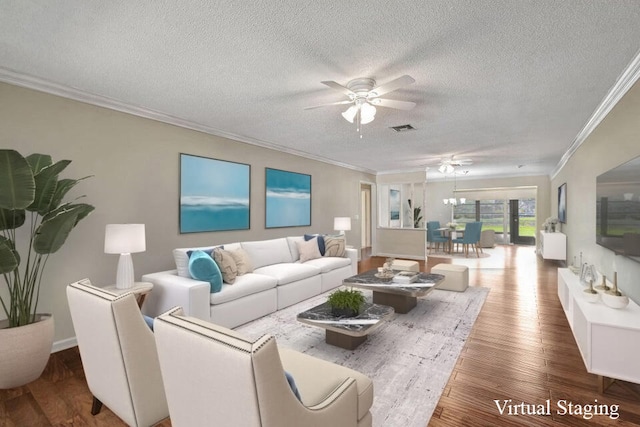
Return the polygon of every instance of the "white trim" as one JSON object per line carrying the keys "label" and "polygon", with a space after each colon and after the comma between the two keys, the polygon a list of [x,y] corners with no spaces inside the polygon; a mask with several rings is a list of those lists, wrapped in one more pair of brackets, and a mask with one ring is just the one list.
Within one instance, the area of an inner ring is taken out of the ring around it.
{"label": "white trim", "polygon": [[77,339],[75,336],[70,338],[59,341],[54,342],[52,348],[51,353],[55,353],[64,350],[77,346]]}
{"label": "white trim", "polygon": [[620,76],[596,109],[583,128],[578,134],[572,143],[550,175],[551,179],[554,179],[560,171],[566,164],[572,156],[592,132],[609,113],[640,77],[640,50],[636,55]]}
{"label": "white trim", "polygon": [[164,113],[99,95],[89,93],[79,89],[63,85],[8,69],[0,66],[0,81],[14,85],[47,93],[69,99],[157,121],[196,131],[229,139],[321,162],[361,172],[375,175],[375,171],[336,161],[255,138],[234,134]]}

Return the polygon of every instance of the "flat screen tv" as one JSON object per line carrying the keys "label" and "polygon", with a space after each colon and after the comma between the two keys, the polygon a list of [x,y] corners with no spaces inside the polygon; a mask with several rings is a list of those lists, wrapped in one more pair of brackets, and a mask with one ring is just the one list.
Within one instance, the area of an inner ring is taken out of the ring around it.
{"label": "flat screen tv", "polygon": [[596,182],[596,243],[613,251],[617,254],[626,256],[640,263],[640,156],[598,176]]}

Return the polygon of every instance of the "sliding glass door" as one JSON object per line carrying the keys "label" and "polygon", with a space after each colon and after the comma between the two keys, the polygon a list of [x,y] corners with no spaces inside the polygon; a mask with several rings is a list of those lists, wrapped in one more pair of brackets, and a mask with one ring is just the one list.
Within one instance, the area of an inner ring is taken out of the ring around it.
{"label": "sliding glass door", "polygon": [[475,221],[482,221],[482,230],[492,229],[495,233],[496,244],[518,244],[535,245],[536,211],[535,198],[517,200],[498,199],[492,200],[467,200],[466,203],[455,206],[454,211],[454,218],[456,222],[463,223]]}

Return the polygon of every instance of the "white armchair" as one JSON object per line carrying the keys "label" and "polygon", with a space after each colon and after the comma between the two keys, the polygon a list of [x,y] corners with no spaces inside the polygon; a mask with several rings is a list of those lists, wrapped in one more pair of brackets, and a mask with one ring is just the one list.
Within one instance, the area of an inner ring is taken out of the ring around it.
{"label": "white armchair", "polygon": [[154,336],[142,317],[134,295],[130,293],[116,295],[97,287],[92,286],[88,278],[67,286],[67,297],[84,370],[89,389],[94,397],[91,415],[99,413],[103,403],[113,412],[130,426],[152,426],[167,418],[169,414],[159,365]]}
{"label": "white armchair", "polygon": [[[176,427],[206,425],[256,427],[313,427],[372,426],[372,419],[369,410],[373,402],[373,383],[368,377],[356,371],[297,352],[277,347],[274,337],[266,335],[254,341],[248,340],[235,331],[191,317],[183,317],[181,308],[176,308],[156,318],[155,334],[162,373],[166,389],[172,426]],[[300,402],[292,391],[285,376],[285,370],[293,376],[301,397]]]}

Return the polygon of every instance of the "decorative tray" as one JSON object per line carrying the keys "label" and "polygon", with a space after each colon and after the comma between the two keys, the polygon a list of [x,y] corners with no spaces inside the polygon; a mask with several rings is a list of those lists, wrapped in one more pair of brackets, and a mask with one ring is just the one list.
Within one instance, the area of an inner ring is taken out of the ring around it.
{"label": "decorative tray", "polygon": [[375,273],[375,277],[382,279],[391,279],[396,275],[393,273]]}

